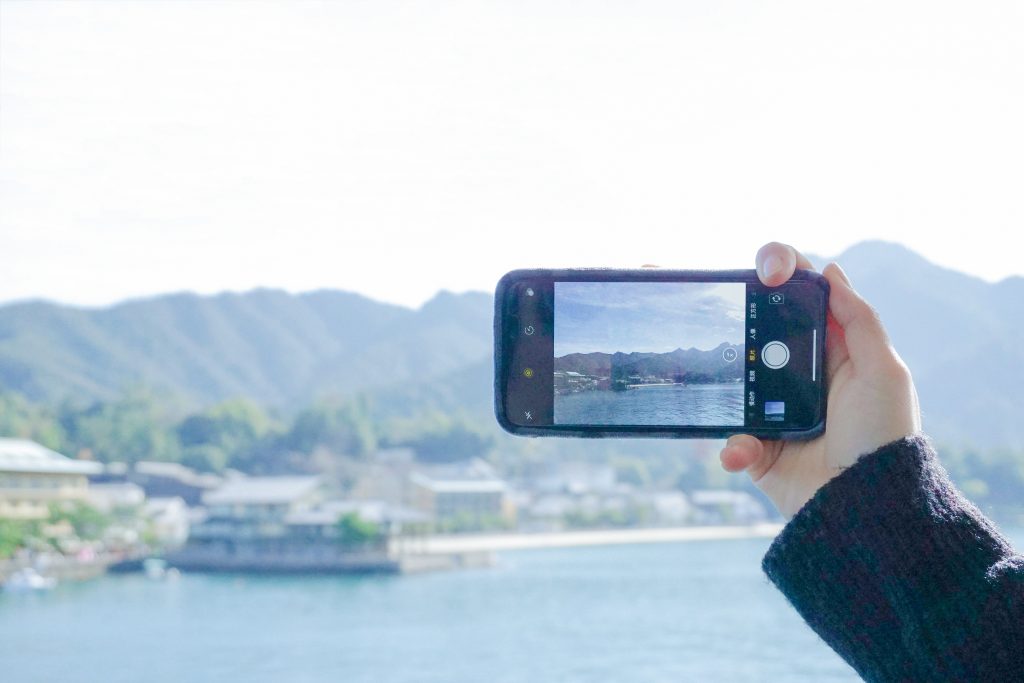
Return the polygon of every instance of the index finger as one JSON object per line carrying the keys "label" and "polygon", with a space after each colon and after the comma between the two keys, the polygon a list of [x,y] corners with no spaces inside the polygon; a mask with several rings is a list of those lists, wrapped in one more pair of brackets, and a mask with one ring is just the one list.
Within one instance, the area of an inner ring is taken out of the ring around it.
{"label": "index finger", "polygon": [[770,242],[761,247],[756,254],[755,261],[758,275],[763,284],[770,287],[778,286],[790,280],[796,268],[814,270],[814,267],[808,259],[790,245],[778,242]]}

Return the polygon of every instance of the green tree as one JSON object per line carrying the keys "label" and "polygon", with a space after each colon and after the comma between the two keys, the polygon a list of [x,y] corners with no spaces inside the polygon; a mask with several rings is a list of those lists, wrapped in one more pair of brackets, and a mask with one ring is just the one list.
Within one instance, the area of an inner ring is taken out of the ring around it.
{"label": "green tree", "polygon": [[231,452],[250,445],[270,431],[273,425],[272,421],[258,405],[247,399],[235,399],[221,403],[201,412],[189,416],[178,425],[177,432],[183,446],[214,445]]}
{"label": "green tree", "polygon": [[69,522],[77,536],[84,540],[90,540],[99,539],[112,522],[112,518],[89,505],[81,502],[59,503],[51,504],[50,509],[49,522],[54,523],[62,521]]}
{"label": "green tree", "polygon": [[615,471],[617,480],[623,483],[632,485],[639,488],[646,488],[650,483],[651,479],[650,474],[645,462],[638,459],[621,459],[615,465]]}
{"label": "green tree", "polygon": [[229,454],[219,447],[214,445],[202,444],[201,445],[191,446],[183,449],[180,460],[181,464],[199,472],[205,472],[218,473],[223,471],[229,462]]}
{"label": "green tree", "polygon": [[197,470],[217,472],[221,471],[230,463],[237,465],[245,463],[255,446],[271,433],[274,426],[267,414],[253,402],[241,398],[219,404],[202,412],[188,416],[175,429],[183,450],[181,458],[182,463]]}
{"label": "green tree", "polygon": [[14,394],[0,393],[0,437],[8,437],[30,439],[54,450],[61,451],[65,448],[66,435],[54,411],[48,407],[32,404],[22,397]]}
{"label": "green tree", "polygon": [[0,518],[0,559],[5,559],[11,557],[16,550],[25,544],[28,539],[34,534],[33,523],[20,520],[13,520]]}
{"label": "green tree", "polygon": [[336,524],[339,542],[345,545],[363,545],[377,541],[381,536],[381,530],[376,523],[364,519],[356,512],[350,512],[341,516]]}
{"label": "green tree", "polygon": [[450,462],[482,456],[492,449],[494,444],[493,437],[481,433],[473,429],[460,424],[455,424],[446,431],[424,434],[410,442],[416,453],[418,458],[427,462]]}
{"label": "green tree", "polygon": [[144,390],[132,390],[115,401],[95,403],[81,410],[67,404],[61,408],[61,421],[67,436],[67,451],[72,454],[87,449],[101,462],[117,461],[134,462],[141,460],[162,460],[177,461],[180,457],[180,446],[176,435],[171,427],[174,421],[173,408],[169,400]]}
{"label": "green tree", "polygon": [[487,456],[495,447],[495,437],[474,421],[459,415],[451,416],[436,412],[427,412],[412,419],[396,420],[389,420],[382,431],[390,435],[388,445],[411,447],[415,451],[418,458],[423,461],[441,463]]}
{"label": "green tree", "polygon": [[356,456],[363,456],[373,451],[376,447],[375,432],[365,405],[359,401],[338,402],[334,401],[321,401],[298,413],[283,443],[292,450],[308,454],[313,452],[318,447],[323,447],[335,453]]}

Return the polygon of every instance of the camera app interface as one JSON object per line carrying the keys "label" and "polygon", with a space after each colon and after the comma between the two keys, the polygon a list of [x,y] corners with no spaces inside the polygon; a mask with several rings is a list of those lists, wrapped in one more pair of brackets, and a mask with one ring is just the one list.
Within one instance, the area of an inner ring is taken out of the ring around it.
{"label": "camera app interface", "polygon": [[556,425],[614,425],[743,426],[745,421],[745,341],[747,334],[747,291],[744,283],[646,282],[555,282],[554,287],[554,313],[553,420]]}

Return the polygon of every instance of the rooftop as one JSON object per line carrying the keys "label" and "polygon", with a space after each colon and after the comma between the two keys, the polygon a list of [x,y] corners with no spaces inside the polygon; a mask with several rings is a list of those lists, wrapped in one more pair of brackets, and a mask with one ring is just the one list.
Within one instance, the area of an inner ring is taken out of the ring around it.
{"label": "rooftop", "polygon": [[406,523],[425,522],[430,521],[430,517],[418,511],[398,506],[390,505],[382,501],[374,501],[329,501],[315,509],[290,513],[285,520],[287,524],[302,525],[328,525],[336,523],[343,514],[355,512],[364,520],[376,523],[384,523],[393,522]]}
{"label": "rooftop", "polygon": [[411,480],[418,485],[438,493],[500,493],[508,490],[505,482],[499,479],[438,479],[419,473],[412,473]]}
{"label": "rooftop", "polygon": [[321,484],[319,477],[311,476],[277,476],[273,477],[241,477],[228,480],[219,489],[203,492],[203,502],[207,505],[261,504],[284,504],[299,500],[314,492]]}
{"label": "rooftop", "polygon": [[184,484],[200,488],[216,488],[222,481],[222,477],[212,474],[201,474],[179,463],[156,461],[140,461],[134,464],[134,472],[139,475],[144,475],[150,477],[158,477],[176,480]]}
{"label": "rooftop", "polygon": [[96,474],[102,471],[101,463],[75,460],[29,440],[6,438],[0,438],[0,471],[51,474]]}
{"label": "rooftop", "polygon": [[494,466],[479,457],[466,460],[431,465],[421,464],[416,467],[416,471],[423,476],[436,481],[443,480],[459,481],[464,480],[496,480],[500,479]]}

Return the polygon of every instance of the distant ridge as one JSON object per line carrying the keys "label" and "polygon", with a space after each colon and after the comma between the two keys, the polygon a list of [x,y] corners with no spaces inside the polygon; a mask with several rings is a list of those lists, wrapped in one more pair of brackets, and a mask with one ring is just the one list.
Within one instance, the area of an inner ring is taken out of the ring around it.
{"label": "distant ridge", "polygon": [[265,289],[239,294],[232,293],[209,296],[178,294],[131,301],[105,308],[83,309],[42,302],[25,302],[0,307],[0,386],[38,401],[110,399],[132,385],[147,385],[176,393],[200,405],[235,396],[247,396],[269,405],[301,404],[324,394],[347,394],[374,386],[441,375],[473,361],[488,357],[491,346],[489,337],[491,297],[478,293],[457,295],[441,292],[417,311],[375,301],[354,293],[322,290],[298,295]]}
{"label": "distant ridge", "polygon": [[[320,396],[371,392],[383,406],[403,406],[407,412],[424,403],[491,421],[492,295],[442,292],[416,310],[375,301],[351,292],[321,290],[297,295],[265,288],[247,292],[212,295],[176,294],[134,300],[104,308],[86,309],[39,301],[0,305],[0,389],[43,402],[108,400],[134,384],[169,390],[200,406],[238,395],[281,408],[301,406]],[[855,287],[877,308],[898,350],[913,371],[922,402],[925,430],[950,443],[1020,448],[1024,441],[1024,400],[1019,387],[1024,374],[1024,277],[1009,277],[995,284],[933,264],[902,245],[879,241],[857,243],[832,260],[809,256],[818,267],[836,259],[850,276]]]}
{"label": "distant ridge", "polygon": [[609,353],[596,352],[568,354],[554,359],[554,371],[570,371],[592,376],[599,376],[622,381],[630,375],[656,377],[680,383],[703,383],[732,381],[743,378],[743,362],[727,362],[723,356],[724,349],[731,347],[739,350],[733,358],[741,358],[743,348],[724,342],[714,349],[703,351],[692,347],[685,350],[680,348],[666,353],[623,352]]}

